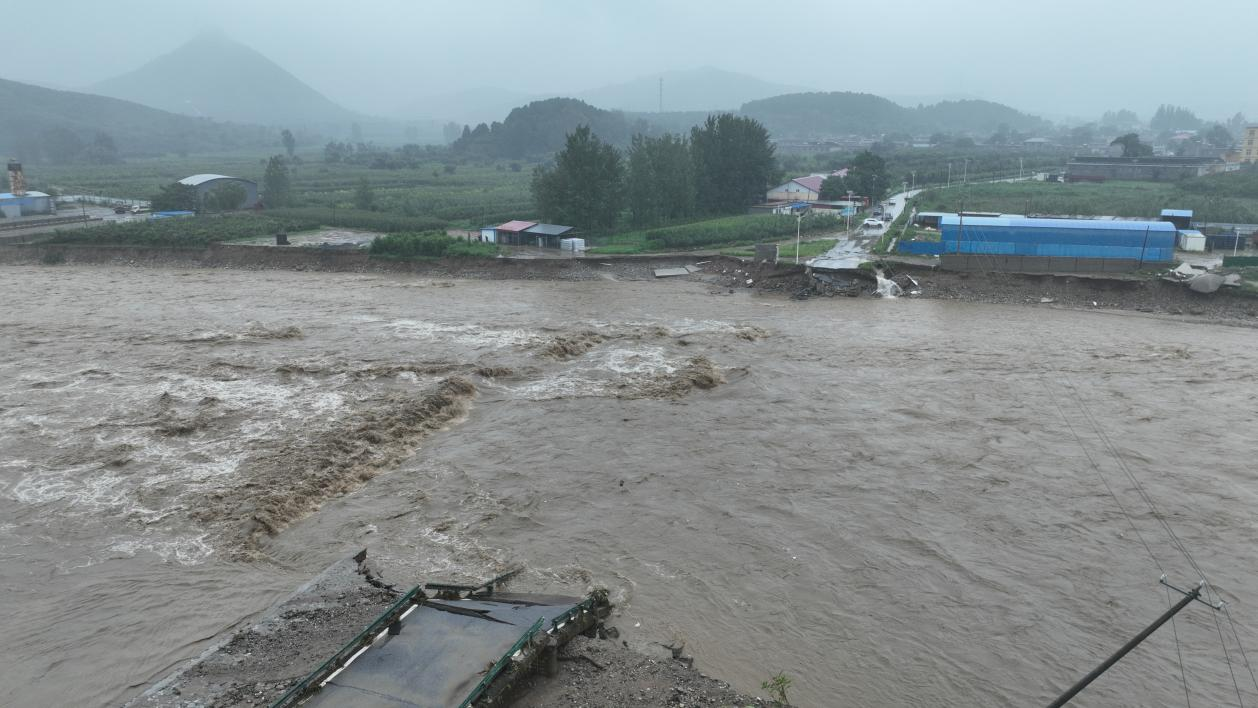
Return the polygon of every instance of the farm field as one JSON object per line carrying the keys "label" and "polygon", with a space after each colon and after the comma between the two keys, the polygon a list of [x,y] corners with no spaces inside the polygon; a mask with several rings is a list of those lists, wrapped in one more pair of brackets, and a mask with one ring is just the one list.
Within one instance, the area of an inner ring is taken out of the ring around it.
{"label": "farm field", "polygon": [[1230,193],[1227,178],[1243,179],[1243,174],[1234,173],[1180,183],[1128,182],[1084,183],[1070,184],[1038,181],[974,184],[926,190],[914,200],[918,211],[985,211],[1020,214],[1042,214],[1088,216],[1110,215],[1115,216],[1157,218],[1164,208],[1192,209],[1196,220],[1229,223],[1258,223],[1258,192],[1245,196],[1218,196]]}
{"label": "farm field", "polygon": [[[352,209],[357,188],[364,179],[373,191],[376,213],[409,217],[429,217],[436,220],[473,226],[527,216],[534,209],[529,187],[532,165],[503,161],[478,165],[423,162],[412,168],[378,169],[363,165],[324,162],[320,150],[297,151],[300,161],[290,165],[295,208]],[[32,187],[62,194],[87,194],[126,199],[148,199],[162,186],[194,174],[211,173],[241,177],[261,183],[268,154],[254,152],[133,159],[114,165],[42,165],[29,170]],[[360,224],[370,229],[379,227],[373,224]],[[434,227],[430,222],[420,228]]]}

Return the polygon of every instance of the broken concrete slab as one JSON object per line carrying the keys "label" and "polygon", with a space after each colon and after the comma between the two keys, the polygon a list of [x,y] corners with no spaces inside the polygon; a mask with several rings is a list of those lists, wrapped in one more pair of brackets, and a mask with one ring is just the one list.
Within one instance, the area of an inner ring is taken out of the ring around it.
{"label": "broken concrete slab", "polygon": [[659,278],[683,276],[689,275],[691,271],[684,267],[667,267],[663,268],[658,268],[654,269],[653,273],[655,277]]}
{"label": "broken concrete slab", "polygon": [[1195,277],[1188,281],[1188,287],[1195,292],[1206,294],[1215,293],[1224,283],[1224,277],[1220,275],[1212,273],[1203,273]]}

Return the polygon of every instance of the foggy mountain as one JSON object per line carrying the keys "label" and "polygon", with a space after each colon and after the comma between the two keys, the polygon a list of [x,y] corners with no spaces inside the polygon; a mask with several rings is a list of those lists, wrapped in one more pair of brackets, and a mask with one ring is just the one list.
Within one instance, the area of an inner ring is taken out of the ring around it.
{"label": "foggy mountain", "polygon": [[699,112],[705,115],[709,112],[733,110],[752,100],[800,91],[800,88],[769,82],[752,76],[710,67],[672,71],[644,76],[628,81],[581,91],[530,93],[506,89],[485,87],[430,96],[408,102],[398,109],[398,115],[407,117],[424,116],[474,126],[482,122],[502,121],[514,109],[534,101],[559,96],[571,97],[605,110],[617,110],[646,114],[659,112],[660,77],[664,79],[664,110],[670,113]]}
{"label": "foggy mountain", "polygon": [[801,88],[768,82],[752,76],[710,67],[666,72],[576,93],[575,97],[599,108],[639,112],[655,112],[659,110],[660,78],[663,78],[663,105],[665,111],[708,111],[731,110],[751,101],[783,94],[799,92]]}
{"label": "foggy mountain", "polygon": [[432,95],[408,100],[394,111],[397,116],[407,118],[422,117],[474,126],[483,122],[501,121],[515,108],[545,97],[518,91],[494,87],[482,87]]}
{"label": "foggy mountain", "polygon": [[1002,124],[1019,131],[1034,131],[1050,127],[1046,121],[1001,104],[979,100],[947,101],[918,108],[907,108],[880,96],[847,92],[785,94],[747,103],[742,107],[741,114],[757,119],[765,125],[776,138],[811,138],[845,135],[872,135],[891,132],[918,134],[940,131],[986,135],[996,131]]}
{"label": "foggy mountain", "polygon": [[93,85],[91,91],[176,113],[236,122],[310,129],[325,129],[333,123],[345,127],[359,116],[335,103],[260,53],[219,33],[202,33],[170,53],[154,58],[135,70]]}
{"label": "foggy mountain", "polygon": [[168,152],[211,152],[275,145],[276,131],[256,126],[229,124],[171,113],[124,100],[76,92],[56,90],[0,79],[0,153],[32,162],[62,162],[82,159],[100,130],[116,145],[117,157]]}

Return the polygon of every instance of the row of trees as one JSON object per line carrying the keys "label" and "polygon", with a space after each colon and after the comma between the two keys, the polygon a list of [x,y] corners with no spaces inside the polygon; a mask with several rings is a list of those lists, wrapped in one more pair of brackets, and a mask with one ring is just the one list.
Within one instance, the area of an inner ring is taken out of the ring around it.
{"label": "row of trees", "polygon": [[634,226],[649,226],[697,215],[736,213],[763,199],[765,189],[779,176],[767,130],[754,119],[723,114],[709,117],[702,125],[692,128],[689,138],[671,134],[652,137],[640,134],[633,137],[626,156],[593,133],[589,126],[581,125],[568,134],[563,150],[557,154],[554,165],[536,168],[532,180],[532,192],[542,218],[595,231],[613,228],[626,206]]}

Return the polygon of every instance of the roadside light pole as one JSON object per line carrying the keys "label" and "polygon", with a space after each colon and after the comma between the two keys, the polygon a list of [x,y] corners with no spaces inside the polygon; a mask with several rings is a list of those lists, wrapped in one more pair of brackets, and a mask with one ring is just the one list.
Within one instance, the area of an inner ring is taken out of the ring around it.
{"label": "roadside light pole", "polygon": [[947,186],[950,187],[951,183],[951,162],[948,163]]}
{"label": "roadside light pole", "polygon": [[968,183],[968,158],[964,159],[963,172],[963,184]]}
{"label": "roadside light pole", "polygon": [[846,231],[848,232],[848,236],[850,239],[850,226],[851,214],[853,210],[853,202],[852,200],[854,192],[850,190],[847,193],[848,203],[844,211],[846,219]]}

